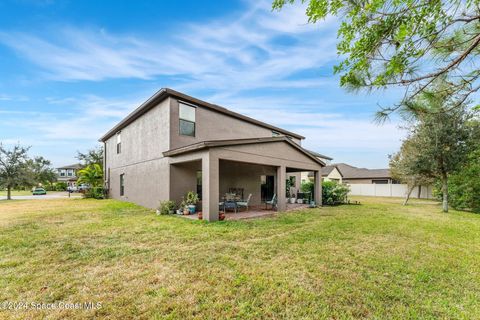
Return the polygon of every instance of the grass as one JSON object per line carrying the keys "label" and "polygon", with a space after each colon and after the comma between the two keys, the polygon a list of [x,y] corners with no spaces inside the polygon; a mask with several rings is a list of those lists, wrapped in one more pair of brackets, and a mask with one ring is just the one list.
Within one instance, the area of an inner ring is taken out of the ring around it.
{"label": "grass", "polygon": [[[32,192],[29,190],[12,190],[11,193],[12,196],[19,196],[32,195]],[[5,190],[0,190],[0,196],[7,196],[7,191]]]}
{"label": "grass", "polygon": [[366,318],[377,319],[480,319],[480,215],[453,211],[444,215],[436,203],[427,201],[412,201],[412,205],[403,208],[399,199],[361,198],[362,205],[330,207],[280,214],[275,217],[255,220],[209,223],[170,216],[157,216],[151,211],[131,204],[110,200],[99,201],[78,199],[0,202],[0,301],[55,302],[102,302],[102,308],[95,310],[0,310],[0,318],[27,319],[82,319],[86,318],[131,319],[237,318],[332,319]]}

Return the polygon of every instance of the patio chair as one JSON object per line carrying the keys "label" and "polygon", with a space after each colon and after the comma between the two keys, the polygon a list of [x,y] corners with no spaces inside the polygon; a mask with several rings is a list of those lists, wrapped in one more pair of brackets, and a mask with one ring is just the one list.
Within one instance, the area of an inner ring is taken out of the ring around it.
{"label": "patio chair", "polygon": [[238,201],[237,203],[237,207],[240,211],[241,208],[246,208],[246,211],[248,211],[249,203],[251,199],[252,195],[251,193],[250,193],[246,201]]}
{"label": "patio chair", "polygon": [[237,212],[238,207],[236,202],[234,201],[229,201],[227,200],[223,202],[223,212],[224,210],[225,214],[228,209],[233,209],[236,214]]}
{"label": "patio chair", "polygon": [[265,201],[265,208],[268,209],[268,205],[271,205],[272,207],[272,209],[276,207],[277,203],[277,199],[276,199],[277,197],[275,193],[270,201]]}

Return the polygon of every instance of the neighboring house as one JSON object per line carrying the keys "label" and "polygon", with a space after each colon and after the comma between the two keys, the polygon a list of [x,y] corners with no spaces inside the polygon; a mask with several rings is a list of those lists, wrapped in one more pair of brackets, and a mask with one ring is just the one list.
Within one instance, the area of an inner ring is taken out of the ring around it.
{"label": "neighboring house", "polygon": [[[307,150],[310,153],[326,164],[329,164],[331,160],[334,160],[332,158],[316,152],[315,151]],[[301,175],[301,183],[303,183],[313,179],[313,172],[302,172]],[[330,172],[330,166],[328,165],[322,168],[322,177],[325,177],[325,172]]]}
{"label": "neighboring house", "polygon": [[[359,168],[343,163],[333,164],[338,169],[342,176],[342,181],[350,186],[350,195],[367,196],[394,197],[404,197],[408,191],[408,186],[400,183],[394,179],[392,177],[389,169],[373,169]],[[433,186],[419,186],[414,189],[411,195],[412,198],[432,198]]]}
{"label": "neighboring house", "polygon": [[386,184],[399,183],[392,178],[389,169],[375,169],[359,168],[343,163],[333,164],[341,172],[342,178],[344,183],[353,184]]}
{"label": "neighboring house", "polygon": [[344,182],[343,181],[343,176],[341,172],[337,166],[335,165],[329,165],[323,168],[322,169],[322,176],[324,181],[334,181],[340,183]]}
{"label": "neighboring house", "polygon": [[286,209],[286,178],[294,175],[296,188],[300,186],[300,172],[314,171],[315,191],[314,199],[321,205],[321,179],[320,172],[325,163],[301,146],[303,136],[268,124],[170,89],[162,89],[145,102],[109,131],[100,139],[104,144],[105,185],[108,190],[110,197],[133,202],[151,208],[158,207],[160,200],[173,200],[179,203],[186,192],[197,191],[201,198],[201,204],[204,220],[218,220],[219,199],[232,189],[242,193],[245,198],[252,193],[251,205],[258,205],[276,195],[278,210],[282,211]]}
{"label": "neighboring house", "polygon": [[66,182],[68,187],[76,187],[78,178],[77,174],[78,170],[82,169],[84,167],[80,164],[72,164],[74,165],[70,165],[57,168],[57,181],[60,182]]}

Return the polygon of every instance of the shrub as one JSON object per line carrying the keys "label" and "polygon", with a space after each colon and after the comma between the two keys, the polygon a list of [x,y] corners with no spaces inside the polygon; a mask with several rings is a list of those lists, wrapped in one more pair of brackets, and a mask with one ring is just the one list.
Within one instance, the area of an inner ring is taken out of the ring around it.
{"label": "shrub", "polygon": [[103,187],[92,187],[94,188],[90,188],[85,191],[84,196],[86,198],[100,199],[104,199],[105,198],[104,189]]}
{"label": "shrub", "polygon": [[67,183],[63,182],[57,182],[55,186],[55,190],[58,191],[66,191],[67,189]]}
{"label": "shrub", "polygon": [[347,196],[350,188],[346,185],[342,184],[332,181],[324,181],[322,184],[322,203],[328,205],[333,205],[347,202]]}
{"label": "shrub", "polygon": [[168,201],[161,201],[160,204],[159,208],[160,214],[165,215],[170,214],[171,211],[175,210],[176,205],[174,201],[170,200],[166,200]]}
{"label": "shrub", "polygon": [[470,154],[466,163],[459,172],[450,176],[448,184],[449,197],[449,201],[453,208],[465,210],[465,209],[480,213],[480,157],[480,148]]}

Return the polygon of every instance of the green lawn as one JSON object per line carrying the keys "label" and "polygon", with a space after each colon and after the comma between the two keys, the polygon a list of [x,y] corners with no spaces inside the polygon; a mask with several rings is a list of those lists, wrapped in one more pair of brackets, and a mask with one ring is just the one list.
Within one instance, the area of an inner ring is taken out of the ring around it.
{"label": "green lawn", "polygon": [[172,216],[156,216],[152,211],[130,204],[109,200],[99,201],[78,199],[0,202],[0,301],[55,302],[102,302],[102,308],[96,310],[0,311],[0,318],[77,319],[96,317],[113,319],[184,318],[208,319],[229,318],[346,319],[350,318],[393,319],[480,319],[480,215],[459,212],[441,213],[437,203],[425,201],[412,201],[412,205],[403,208],[399,199],[362,198],[362,205],[321,208],[281,214],[272,218],[243,221],[212,223],[193,221]]}
{"label": "green lawn", "polygon": [[[32,195],[32,192],[29,190],[12,190],[11,193],[12,196],[17,196]],[[0,190],[0,196],[7,196],[7,191],[5,190]]]}

